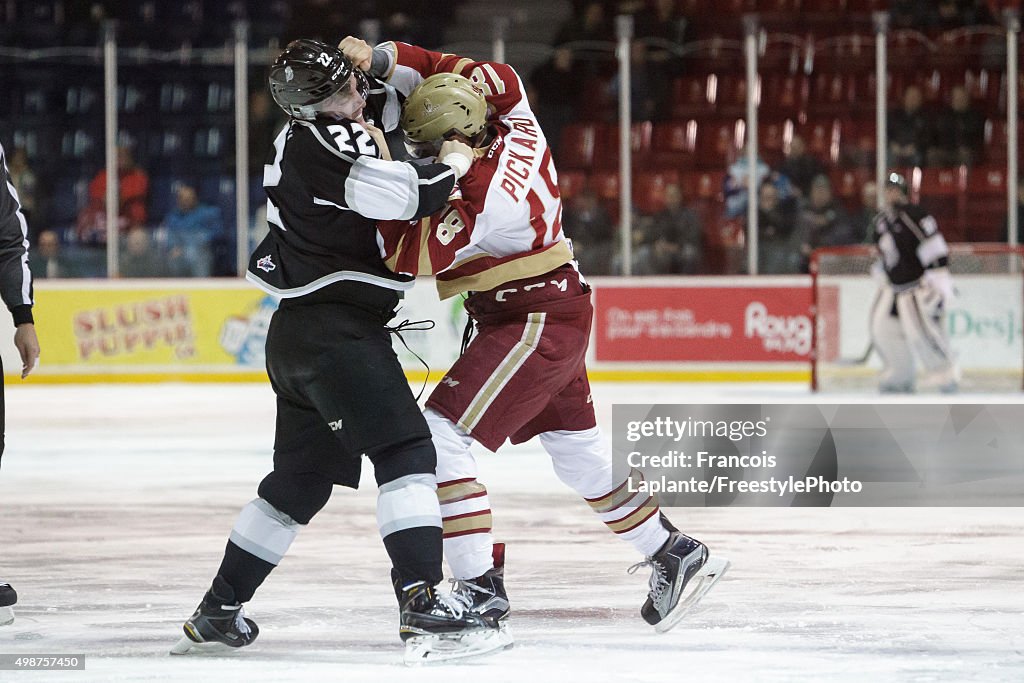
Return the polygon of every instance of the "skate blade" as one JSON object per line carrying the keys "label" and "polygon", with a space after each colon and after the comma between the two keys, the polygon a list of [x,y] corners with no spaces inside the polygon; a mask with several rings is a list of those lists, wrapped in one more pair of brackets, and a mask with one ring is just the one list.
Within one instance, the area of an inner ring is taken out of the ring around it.
{"label": "skate blade", "polygon": [[717,558],[710,558],[701,569],[691,580],[692,589],[663,620],[654,625],[657,633],[665,633],[678,624],[697,604],[702,598],[717,582],[731,565],[727,559]]}
{"label": "skate blade", "polygon": [[234,648],[218,642],[209,642],[197,643],[184,636],[170,649],[169,654],[174,655],[191,655],[214,654],[220,655],[232,653],[243,648]]}
{"label": "skate blade", "polygon": [[498,636],[499,641],[502,643],[501,649],[510,649],[514,647],[515,641],[514,637],[506,622],[500,622]]}
{"label": "skate blade", "polygon": [[488,655],[512,647],[511,635],[506,628],[504,637],[501,629],[489,629],[448,636],[443,635],[417,636],[407,640],[404,660],[405,666],[418,666],[466,659]]}
{"label": "skate blade", "polygon": [[13,608],[8,606],[9,607],[0,607],[0,626],[4,626],[12,624],[14,621],[14,613]]}

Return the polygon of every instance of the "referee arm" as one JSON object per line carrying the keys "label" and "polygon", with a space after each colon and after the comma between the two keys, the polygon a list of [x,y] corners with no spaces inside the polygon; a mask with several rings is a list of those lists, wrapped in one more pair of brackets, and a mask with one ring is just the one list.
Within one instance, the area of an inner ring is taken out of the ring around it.
{"label": "referee arm", "polygon": [[32,277],[28,267],[28,246],[27,225],[7,166],[3,149],[0,145],[0,295],[11,313],[16,327],[14,341],[22,361],[21,375],[23,379],[34,369],[40,352],[32,315],[33,295]]}

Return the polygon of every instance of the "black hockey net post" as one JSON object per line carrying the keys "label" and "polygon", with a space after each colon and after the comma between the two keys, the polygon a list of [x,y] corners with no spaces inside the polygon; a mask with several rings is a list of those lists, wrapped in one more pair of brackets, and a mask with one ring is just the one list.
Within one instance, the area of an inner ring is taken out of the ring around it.
{"label": "black hockey net post", "polygon": [[[968,391],[1019,391],[1024,389],[1024,343],[1020,335],[1024,309],[1024,248],[1000,243],[956,243],[950,245],[950,267],[959,295],[950,308],[948,324],[952,334],[951,340],[964,372],[963,390]],[[872,352],[869,315],[879,285],[869,273],[878,253],[871,244],[819,248],[811,254],[812,310],[811,389],[816,392],[839,391],[874,391],[881,363]]]}

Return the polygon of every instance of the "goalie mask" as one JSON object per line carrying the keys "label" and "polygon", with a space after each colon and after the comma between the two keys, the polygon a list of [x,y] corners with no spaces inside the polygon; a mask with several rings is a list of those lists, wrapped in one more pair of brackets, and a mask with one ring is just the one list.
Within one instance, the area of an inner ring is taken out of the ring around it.
{"label": "goalie mask", "polygon": [[[358,98],[365,101],[369,89],[369,85],[363,72],[355,68],[350,60],[337,48],[314,40],[300,39],[290,43],[275,61],[270,72],[269,85],[274,101],[292,118],[310,121],[328,109],[352,117],[362,110]],[[345,90],[353,75],[356,79],[355,93]]]}
{"label": "goalie mask", "polygon": [[450,73],[440,73],[427,78],[412,91],[403,104],[400,124],[405,134],[407,147],[414,156],[423,158],[436,155],[443,141],[458,133],[472,140],[485,129],[487,118],[487,103],[481,90],[465,77]]}

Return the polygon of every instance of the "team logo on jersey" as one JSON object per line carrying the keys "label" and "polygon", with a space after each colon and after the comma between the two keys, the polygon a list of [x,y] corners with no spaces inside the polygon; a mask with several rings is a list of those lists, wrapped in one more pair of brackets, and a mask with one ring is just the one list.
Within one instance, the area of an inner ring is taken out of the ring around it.
{"label": "team logo on jersey", "polygon": [[267,255],[258,259],[256,264],[257,268],[266,272],[270,272],[276,269],[276,265],[272,261],[271,255]]}
{"label": "team logo on jersey", "polygon": [[285,74],[286,82],[291,82],[294,78],[294,72],[291,66],[286,66],[285,70]]}

